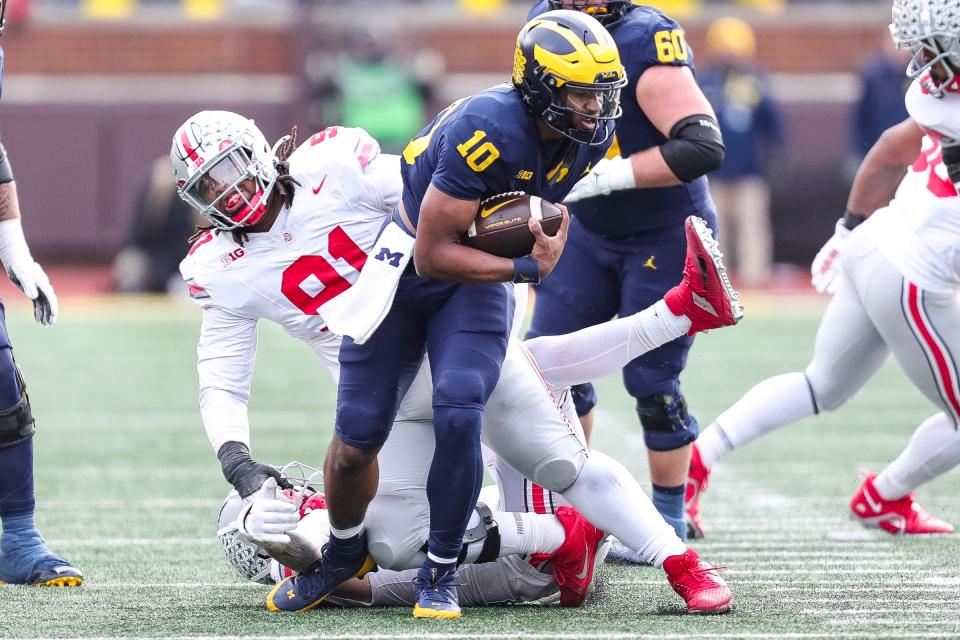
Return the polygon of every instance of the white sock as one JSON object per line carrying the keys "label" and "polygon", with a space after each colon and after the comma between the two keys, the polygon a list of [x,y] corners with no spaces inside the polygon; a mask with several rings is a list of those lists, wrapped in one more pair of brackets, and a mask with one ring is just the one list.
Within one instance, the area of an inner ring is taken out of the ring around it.
{"label": "white sock", "polygon": [[666,523],[636,480],[622,464],[593,449],[576,483],[561,494],[585,517],[596,526],[615,536],[625,545],[637,551],[643,559],[660,568],[667,557],[684,553],[687,547],[678,537],[673,527]]}
{"label": "white sock", "polygon": [[950,419],[942,412],[927,419],[917,428],[903,452],[885,469],[875,477],[874,486],[881,497],[888,500],[895,500],[903,497],[923,484],[960,464],[960,435]]}
{"label": "white sock", "polygon": [[363,522],[359,525],[345,529],[338,529],[330,525],[330,534],[335,537],[341,539],[345,539],[353,537],[362,532],[364,527]]}
{"label": "white sock", "polygon": [[524,345],[531,353],[544,377],[553,388],[560,389],[577,384],[581,384],[619,371],[628,363],[637,357],[686,334],[692,323],[684,316],[676,316],[671,313],[663,300],[629,317],[616,319],[568,334],[557,336],[543,336],[525,341]]}
{"label": "white sock", "polygon": [[[691,319],[683,315],[676,315],[672,313],[664,300],[659,300],[651,307],[634,315],[643,326],[638,328],[638,332],[646,331],[653,341],[659,346],[680,337],[687,335],[692,325]],[[652,309],[654,311],[655,321],[651,321],[643,316]]]}
{"label": "white sock", "polygon": [[742,446],[765,434],[814,414],[815,409],[809,386],[805,376],[801,371],[773,377],[760,382],[748,391],[742,398],[716,418],[713,424],[698,438],[697,446],[704,464],[710,468],[722,457],[732,450]]}
{"label": "white sock", "polygon": [[535,553],[553,553],[563,544],[566,534],[563,526],[553,514],[520,513],[499,512],[492,515],[498,524],[501,542],[500,557],[516,554],[525,555]]}

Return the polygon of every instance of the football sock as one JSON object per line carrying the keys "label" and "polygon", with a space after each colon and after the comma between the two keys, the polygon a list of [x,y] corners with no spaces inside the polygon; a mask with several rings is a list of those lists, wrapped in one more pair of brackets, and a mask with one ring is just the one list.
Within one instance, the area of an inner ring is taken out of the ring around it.
{"label": "football sock", "polygon": [[23,517],[29,517],[31,523],[28,528],[33,528],[33,513],[36,503],[33,492],[33,438],[24,442],[0,450],[0,517],[3,521],[4,538],[8,532],[23,528]]}
{"label": "football sock", "polygon": [[903,497],[923,484],[947,471],[960,463],[960,434],[945,413],[939,413],[924,421],[915,431],[903,452],[885,469],[875,477],[874,486],[881,497],[888,500],[895,500]]}
{"label": "football sock", "polygon": [[433,554],[428,552],[427,556],[420,570],[423,571],[431,571],[432,569],[436,569],[438,574],[442,574],[452,570],[456,570],[457,566],[455,557],[452,562],[443,562],[436,560]]}
{"label": "football sock", "polygon": [[673,527],[681,541],[686,541],[686,526],[683,518],[685,485],[681,485],[673,487],[666,487],[653,484],[652,501],[657,510],[666,522]]}
{"label": "football sock", "polygon": [[703,463],[708,469],[713,467],[717,460],[732,450],[742,446],[761,436],[806,417],[814,415],[816,411],[806,377],[801,371],[772,377],[759,383],[749,390],[742,398],[716,418],[713,424],[702,432],[697,441]]}
{"label": "football sock", "polygon": [[430,534],[428,542],[429,554],[438,559],[456,559],[460,552],[464,534],[482,485],[483,467],[480,445],[480,433],[482,410],[478,408],[441,406],[434,406],[434,428],[436,439],[436,449],[427,479],[427,495],[430,506]]}
{"label": "football sock", "polygon": [[500,556],[506,556],[516,554],[525,555],[535,553],[553,553],[563,544],[566,534],[563,526],[553,514],[519,513],[506,513],[502,512],[493,514],[498,526],[500,537]]}
{"label": "football sock", "polygon": [[556,389],[587,382],[618,371],[635,358],[686,334],[691,325],[689,319],[671,313],[662,300],[634,315],[589,327],[573,333],[559,336],[543,336],[527,340],[524,344],[532,354],[540,370],[550,386]]}
{"label": "football sock", "polygon": [[644,561],[660,568],[667,557],[684,553],[687,547],[680,539],[673,527],[666,523],[636,480],[622,464],[595,450],[590,455],[576,482],[561,493],[581,514],[597,527],[615,536],[625,545],[637,551]]}
{"label": "football sock", "polygon": [[338,529],[332,526],[329,527],[331,536],[343,540],[349,539],[359,535],[363,531],[364,527],[363,522],[362,524],[345,529]]}

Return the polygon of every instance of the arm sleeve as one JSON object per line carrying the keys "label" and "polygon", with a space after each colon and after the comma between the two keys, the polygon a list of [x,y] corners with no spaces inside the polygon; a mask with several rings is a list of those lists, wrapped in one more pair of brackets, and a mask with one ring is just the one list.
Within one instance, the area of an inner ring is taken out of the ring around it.
{"label": "arm sleeve", "polygon": [[219,307],[212,306],[204,309],[200,338],[198,344],[199,399],[202,419],[208,438],[215,452],[227,441],[236,441],[250,446],[249,422],[247,411],[257,343],[256,321],[233,314]]}

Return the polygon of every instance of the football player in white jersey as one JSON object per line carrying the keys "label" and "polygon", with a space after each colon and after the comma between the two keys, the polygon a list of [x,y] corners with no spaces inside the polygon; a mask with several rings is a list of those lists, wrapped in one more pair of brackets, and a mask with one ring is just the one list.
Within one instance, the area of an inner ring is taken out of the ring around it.
{"label": "football player in white jersey", "polygon": [[[398,158],[379,153],[379,145],[362,130],[333,127],[317,134],[291,154],[292,142],[282,141],[272,148],[252,122],[230,112],[202,112],[188,119],[174,135],[171,158],[181,195],[211,221],[213,227],[198,237],[180,268],[193,298],[204,310],[198,353],[201,413],[207,433],[228,481],[247,499],[271,479],[283,482],[274,468],[256,462],[250,455],[247,409],[256,345],[256,322],[261,319],[272,320],[313,348],[337,379],[339,337],[325,329],[324,305],[351,287],[401,194]],[[509,349],[498,386],[487,405],[482,437],[499,458],[545,488],[559,493],[585,516],[557,514],[568,536],[578,536],[579,550],[564,561],[554,555],[554,574],[572,604],[582,600],[592,571],[585,572],[601,543],[598,528],[615,535],[664,572],[693,612],[728,610],[731,594],[721,579],[676,537],[627,470],[610,458],[588,451],[567,394],[561,412],[526,349],[517,342]],[[590,357],[574,359],[588,369],[656,346],[687,333],[733,324],[742,313],[737,296],[728,283],[716,245],[705,226],[692,219],[688,224],[688,265],[683,282],[652,307],[630,318],[620,329],[627,347],[602,351],[597,343],[586,343]],[[396,424],[428,423],[432,417],[427,364],[402,401]],[[396,427],[381,456],[379,493],[396,493],[401,504],[409,478],[400,475],[391,484],[390,459],[402,467],[414,458],[397,445],[395,457],[386,450],[406,432]],[[380,556],[394,551],[388,542],[380,553],[372,536],[369,548]],[[409,449],[423,455],[424,438],[414,438]],[[404,555],[386,561],[387,565],[410,561],[409,544]],[[415,473],[427,474],[430,452]],[[411,521],[405,526],[416,534],[423,523]],[[570,374],[558,365],[557,379]],[[625,512],[623,503],[641,506]]]}
{"label": "football player in white jersey", "polygon": [[956,75],[960,67],[960,0],[895,0],[890,28],[896,46],[914,51],[908,74],[914,79],[905,97],[909,118],[887,130],[866,156],[854,180],[844,218],[837,223],[836,232],[813,260],[813,287],[833,294],[818,330],[812,361],[803,372],[784,374],[760,382],[701,434],[691,462],[687,514],[692,529],[702,534],[698,502],[712,467],[722,456],[764,434],[808,416],[840,407],[873,376],[891,352],[912,382],[939,410],[917,427],[905,450],[880,474],[867,473],[850,506],[853,516],[866,527],[876,527],[893,534],[949,534],[955,529],[917,506],[913,490],[960,463],[960,382],[957,365],[960,354],[960,196],[960,89]]}
{"label": "football player in white jersey", "polygon": [[[320,473],[294,461],[283,467],[280,473],[297,487],[279,492],[267,499],[259,498],[253,503],[245,502],[232,490],[220,510],[218,536],[227,561],[250,582],[272,585],[317,561],[322,546],[330,536],[325,497],[310,484]],[[549,545],[546,541],[518,546],[517,525],[526,523],[532,514],[518,513],[494,521],[494,514],[478,502],[478,512],[484,512],[484,518],[467,530],[468,547],[490,549],[505,544],[517,552],[489,561],[465,562],[460,569],[461,605],[469,607],[514,602],[554,602],[562,594],[553,575],[551,554],[526,554],[534,545]],[[359,579],[349,580],[334,591],[326,602],[338,606],[412,606],[416,600],[412,580],[417,569],[393,570],[383,567]],[[420,488],[421,495],[407,511],[396,510],[397,521],[388,522],[379,518],[366,524],[381,542],[393,534],[398,547],[404,545],[410,521],[427,513],[425,487]],[[606,554],[607,542],[594,559],[593,580],[597,577]],[[519,530],[520,536],[532,537],[534,527],[529,531]],[[382,494],[371,502],[377,506],[384,498]],[[388,524],[382,532],[377,528]]]}

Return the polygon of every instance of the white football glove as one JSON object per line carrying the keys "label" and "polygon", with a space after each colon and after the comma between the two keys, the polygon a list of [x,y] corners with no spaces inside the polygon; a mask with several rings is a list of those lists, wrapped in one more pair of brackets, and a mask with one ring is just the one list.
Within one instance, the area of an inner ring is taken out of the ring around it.
{"label": "white football glove", "polygon": [[33,303],[35,320],[46,326],[54,324],[57,318],[58,300],[48,277],[40,265],[34,261],[25,240],[20,219],[0,220],[0,258],[11,280]]}
{"label": "white football glove", "polygon": [[291,501],[278,498],[278,488],[276,480],[271,477],[265,481],[261,489],[249,497],[249,502],[242,508],[237,517],[236,524],[239,537],[261,547],[269,553],[282,552],[290,542],[289,532],[296,528],[300,520],[297,508]]}
{"label": "white football glove", "polygon": [[839,284],[839,277],[841,266],[841,254],[851,230],[845,226],[841,218],[836,224],[834,233],[818,252],[813,260],[811,267],[811,282],[817,293],[833,295]]}
{"label": "white football glove", "polygon": [[636,184],[632,166],[629,158],[616,157],[612,158],[604,158],[597,162],[590,172],[576,183],[571,191],[564,200],[565,204],[596,196],[606,195],[614,191],[635,188]]}

